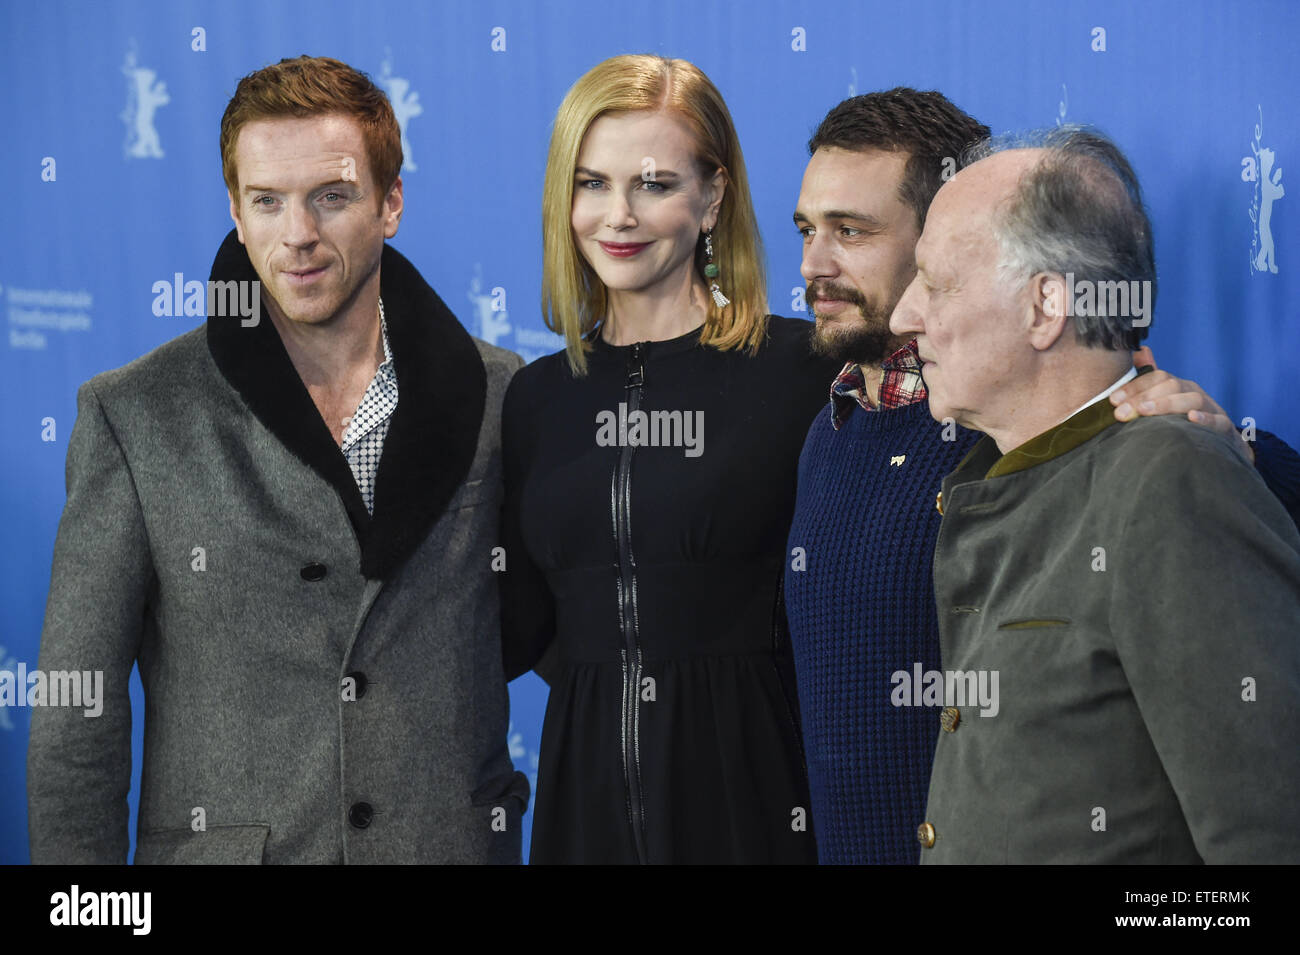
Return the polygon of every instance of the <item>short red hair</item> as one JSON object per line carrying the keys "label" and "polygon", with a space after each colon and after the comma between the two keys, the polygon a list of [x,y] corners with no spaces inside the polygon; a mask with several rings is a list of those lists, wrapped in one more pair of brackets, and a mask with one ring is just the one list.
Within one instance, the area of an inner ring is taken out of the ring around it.
{"label": "short red hair", "polygon": [[387,96],[367,75],[332,58],[300,56],[265,67],[242,78],[223,115],[220,136],[223,176],[231,196],[237,196],[239,191],[235,152],[239,132],[246,123],[264,119],[339,114],[354,118],[360,125],[372,174],[382,197],[390,191],[400,172],[403,159],[399,127]]}

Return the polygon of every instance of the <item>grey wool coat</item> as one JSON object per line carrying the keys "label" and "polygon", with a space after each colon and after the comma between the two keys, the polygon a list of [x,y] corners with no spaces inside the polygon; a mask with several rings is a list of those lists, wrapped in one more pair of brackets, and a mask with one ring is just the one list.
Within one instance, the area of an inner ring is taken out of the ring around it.
{"label": "grey wool coat", "polygon": [[943,670],[999,674],[997,706],[978,707],[955,696],[936,721],[938,741],[920,850],[922,863],[1300,863],[1300,826],[1294,807],[1300,784],[1300,750],[1293,731],[1300,719],[1300,535],[1281,505],[1223,437],[1177,416],[1146,417],[1120,425],[1103,399],[1004,456],[986,436],[944,482],[934,570]]}
{"label": "grey wool coat", "polygon": [[[506,747],[508,697],[502,670],[497,582],[491,568],[501,501],[499,414],[506,383],[523,362],[515,355],[472,338],[406,259],[387,246],[381,258],[381,291],[400,394],[377,474],[373,518],[367,511],[350,470],[265,314],[256,327],[217,317],[122,368],[99,375],[82,387],[67,459],[67,502],[58,531],[39,665],[44,670],[103,670],[103,715],[88,719],[79,708],[33,709],[27,780],[31,855],[35,863],[124,863],[128,852],[127,799],[131,771],[129,675],[137,662],[145,691],[144,749],[136,863],[512,863],[520,860],[520,818],[528,798],[527,779],[514,771]],[[213,280],[254,280],[257,275],[232,231],[213,262]]]}

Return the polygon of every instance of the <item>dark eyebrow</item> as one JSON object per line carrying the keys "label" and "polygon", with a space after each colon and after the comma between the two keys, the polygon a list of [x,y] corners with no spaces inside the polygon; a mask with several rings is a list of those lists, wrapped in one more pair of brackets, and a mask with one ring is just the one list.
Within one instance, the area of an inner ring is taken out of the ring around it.
{"label": "dark eyebrow", "polygon": [[829,210],[823,214],[825,219],[836,221],[849,221],[858,222],[874,229],[883,229],[886,224],[873,215],[849,210]]}

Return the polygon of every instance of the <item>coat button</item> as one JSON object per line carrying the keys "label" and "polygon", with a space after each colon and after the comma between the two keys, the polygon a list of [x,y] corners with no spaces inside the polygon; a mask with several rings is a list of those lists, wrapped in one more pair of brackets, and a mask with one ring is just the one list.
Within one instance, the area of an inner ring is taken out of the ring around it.
{"label": "coat button", "polygon": [[300,569],[300,575],[304,581],[315,582],[322,580],[327,575],[327,568],[324,564],[317,562],[311,562]]}
{"label": "coat button", "polygon": [[917,827],[917,837],[924,848],[932,848],[935,843],[936,835],[934,827],[930,823],[926,822]]}
{"label": "coat button", "polygon": [[358,829],[365,829],[370,825],[373,819],[374,811],[372,806],[365,802],[358,802],[350,807],[348,815],[351,825]]}
{"label": "coat button", "polygon": [[957,707],[948,706],[943,708],[940,714],[940,718],[941,726],[943,730],[950,733],[954,732],[960,721],[960,712]]}
{"label": "coat button", "polygon": [[943,515],[942,494],[942,490],[936,494],[936,504],[935,502],[936,509],[941,516]]}
{"label": "coat button", "polygon": [[354,671],[347,674],[346,677],[354,681],[355,699],[359,700],[365,695],[368,685],[368,681],[364,673],[360,671]]}

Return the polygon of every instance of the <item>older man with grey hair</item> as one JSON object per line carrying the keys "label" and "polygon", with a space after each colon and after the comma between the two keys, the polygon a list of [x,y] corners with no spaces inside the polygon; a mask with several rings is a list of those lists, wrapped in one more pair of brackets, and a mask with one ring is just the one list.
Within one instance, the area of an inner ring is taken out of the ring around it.
{"label": "older man with grey hair", "polygon": [[1114,144],[1090,131],[1068,127],[1012,144],[985,145],[980,158],[938,191],[916,250],[917,274],[893,312],[891,330],[916,335],[932,413],[986,434],[943,484],[934,568],[946,703],[920,840],[923,862],[1016,862],[1161,863],[1300,861],[1300,829],[1292,806],[1300,781],[1300,751],[1290,730],[1300,716],[1300,537],[1277,501],[1224,437],[1171,415],[1118,423],[1107,397],[1135,374],[1129,359],[1150,321],[1156,283],[1151,231],[1134,171]]}

